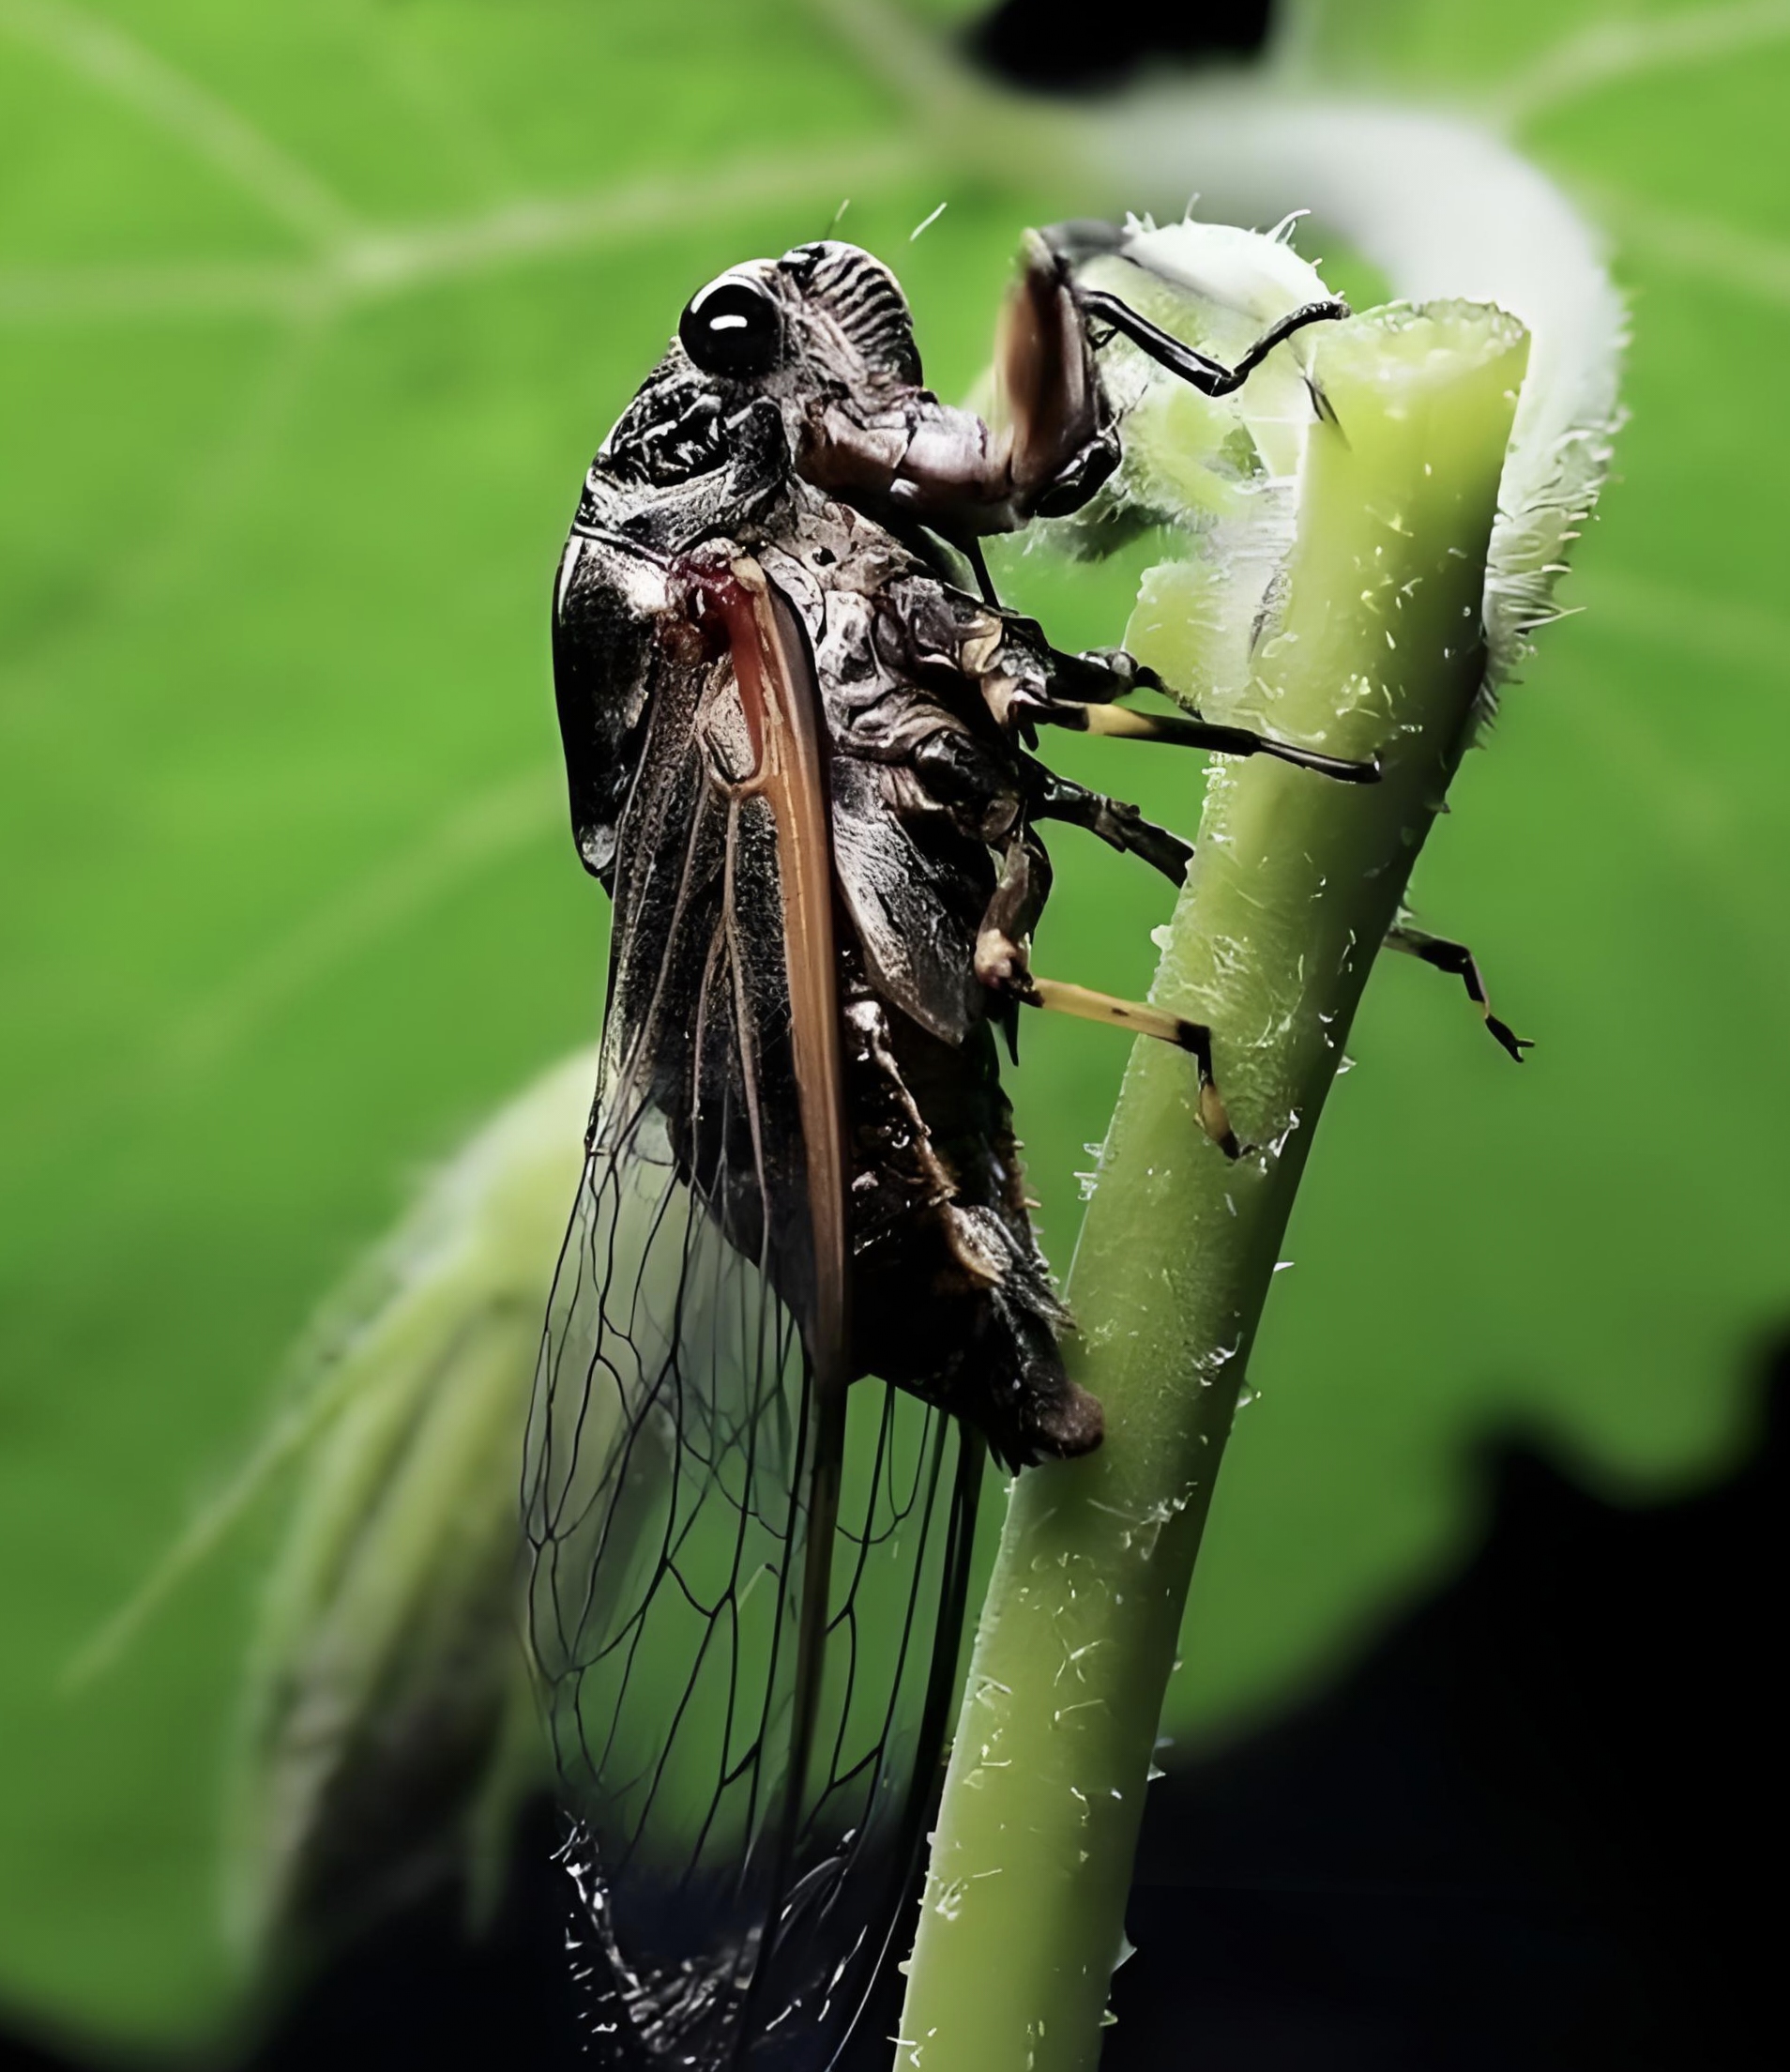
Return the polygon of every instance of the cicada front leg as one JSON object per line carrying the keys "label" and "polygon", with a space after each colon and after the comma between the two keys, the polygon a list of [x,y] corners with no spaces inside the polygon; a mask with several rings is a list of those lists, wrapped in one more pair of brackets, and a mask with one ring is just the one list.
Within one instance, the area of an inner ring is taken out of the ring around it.
{"label": "cicada front leg", "polygon": [[1077,263],[1117,246],[1113,226],[1067,223],[1024,237],[1020,275],[1005,309],[996,361],[1009,407],[1008,455],[1016,504],[1024,517],[1059,515],[1082,508],[1118,463],[1116,421],[1099,373],[1095,328],[1121,334],[1177,378],[1214,400],[1235,393],[1277,347],[1312,324],[1347,318],[1350,307],[1340,297],[1316,300],[1291,311],[1269,326],[1233,366],[1188,345],[1142,315],[1114,293],[1083,286],[1074,276]]}
{"label": "cicada front leg", "polygon": [[900,523],[918,524],[964,553],[989,595],[978,540],[1083,509],[1117,468],[1121,452],[1118,419],[1100,372],[1095,329],[1119,330],[1177,377],[1213,398],[1232,394],[1283,342],[1307,326],[1350,313],[1342,300],[1313,301],[1279,319],[1233,367],[1192,349],[1133,312],[1118,297],[1079,285],[1073,267],[1093,250],[1086,225],[1026,233],[1017,278],[1004,308],[995,352],[996,375],[1006,408],[997,427],[914,386],[891,391],[870,411],[831,395],[814,400],[796,439],[797,470],[815,486]]}
{"label": "cicada front leg", "polygon": [[1326,298],[1298,307],[1270,325],[1234,366],[1187,345],[1134,311],[1116,295],[1079,284],[1075,263],[1095,253],[1088,226],[1067,224],[1024,237],[1018,278],[1005,306],[995,359],[1009,418],[994,445],[1009,525],[1067,514],[1085,506],[1120,460],[1117,420],[1100,373],[1095,329],[1118,332],[1173,374],[1209,398],[1234,394],[1276,348],[1310,325],[1347,317],[1350,308],[1340,298]]}

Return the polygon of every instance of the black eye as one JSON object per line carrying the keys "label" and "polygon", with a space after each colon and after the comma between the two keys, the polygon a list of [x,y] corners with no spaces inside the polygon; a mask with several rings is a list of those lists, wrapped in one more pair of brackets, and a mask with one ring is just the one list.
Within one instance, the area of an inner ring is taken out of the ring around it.
{"label": "black eye", "polygon": [[688,306],[679,323],[679,340],[691,360],[705,372],[737,377],[766,373],[776,364],[781,351],[781,324],[776,305],[766,291],[741,278],[725,276],[702,290]]}

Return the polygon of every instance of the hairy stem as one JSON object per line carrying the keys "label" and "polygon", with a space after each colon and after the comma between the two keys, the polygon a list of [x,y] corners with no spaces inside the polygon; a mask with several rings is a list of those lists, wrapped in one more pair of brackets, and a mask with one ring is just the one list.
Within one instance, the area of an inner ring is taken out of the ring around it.
{"label": "hairy stem", "polygon": [[1528,341],[1515,322],[1476,304],[1380,311],[1334,328],[1316,344],[1312,371],[1330,413],[1311,434],[1284,601],[1239,717],[1338,754],[1381,758],[1378,786],[1347,786],[1261,758],[1221,768],[1210,784],[1195,866],[1173,921],[1152,998],[1212,1024],[1220,1080],[1239,1133],[1259,1149],[1233,1166],[1199,1132],[1191,1060],[1162,1044],[1138,1043],[1112,1126],[1071,1276],[1077,1377],[1105,1401],[1108,1438],[1093,1457],[1027,1471],[1014,1493],[975,1652],[936,1834],[896,2058],[914,2072],[1064,2072],[1095,2064],[1160,1709],[1217,1470],[1306,1154],[1372,963],[1471,730],[1485,662],[1481,626],[1487,547]]}

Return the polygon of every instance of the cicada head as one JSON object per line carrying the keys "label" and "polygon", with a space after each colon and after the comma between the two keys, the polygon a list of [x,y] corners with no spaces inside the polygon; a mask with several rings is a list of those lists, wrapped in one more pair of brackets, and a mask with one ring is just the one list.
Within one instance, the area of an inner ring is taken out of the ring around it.
{"label": "cicada head", "polygon": [[[892,272],[871,254],[845,242],[824,240],[797,246],[779,258],[746,261],[710,281],[687,304],[670,349],[607,441],[603,460],[619,476],[659,485],[685,481],[737,461],[747,443],[761,444],[767,420],[783,431],[778,444],[788,467],[826,489],[881,488],[900,469],[917,421],[940,409],[925,388],[907,302]],[[851,457],[846,468],[828,470],[824,457],[837,448]]]}
{"label": "cicada head", "polygon": [[690,363],[723,388],[766,394],[798,404],[849,397],[874,407],[918,388],[923,379],[910,313],[903,291],[889,269],[865,251],[842,241],[823,240],[793,248],[780,259],[748,262],[716,278],[692,298],[680,320],[677,344]]}
{"label": "cicada head", "polygon": [[1116,436],[1066,261],[1038,234],[1028,234],[998,353],[1002,422],[997,432],[972,412],[945,404],[926,388],[906,299],[890,269],[860,248],[827,239],[732,268],[705,286],[688,305],[661,377],[675,365],[684,380],[707,382],[717,422],[741,423],[741,405],[775,405],[796,476],[886,523],[904,516],[959,541],[1085,504],[1117,462]]}

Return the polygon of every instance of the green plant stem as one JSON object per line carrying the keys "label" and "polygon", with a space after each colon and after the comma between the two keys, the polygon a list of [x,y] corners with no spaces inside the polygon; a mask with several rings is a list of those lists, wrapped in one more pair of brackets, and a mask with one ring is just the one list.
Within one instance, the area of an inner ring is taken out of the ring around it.
{"label": "green plant stem", "polygon": [[1212,1024],[1221,1082],[1240,1135],[1262,1148],[1233,1166],[1199,1133],[1191,1060],[1160,1043],[1136,1045],[1071,1273],[1077,1377],[1105,1402],[1108,1437],[1092,1457],[1027,1471],[1015,1488],[974,1656],[935,1837],[896,2059],[914,2072],[1064,2072],[1095,2064],[1160,1711],[1216,1473],[1302,1167],[1366,976],[1471,729],[1484,663],[1480,626],[1487,545],[1527,341],[1519,325],[1477,305],[1375,312],[1326,333],[1312,370],[1335,418],[1313,431],[1280,629],[1260,652],[1250,716],[1282,736],[1383,763],[1378,786],[1347,786],[1261,758],[1221,769],[1208,791],[1195,868],[1174,918],[1152,998]]}

